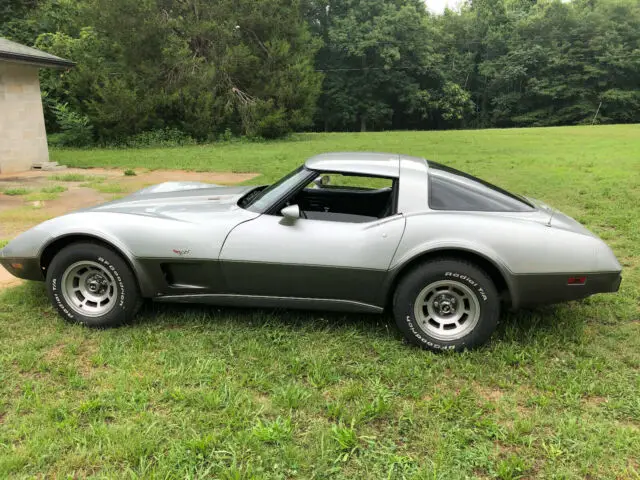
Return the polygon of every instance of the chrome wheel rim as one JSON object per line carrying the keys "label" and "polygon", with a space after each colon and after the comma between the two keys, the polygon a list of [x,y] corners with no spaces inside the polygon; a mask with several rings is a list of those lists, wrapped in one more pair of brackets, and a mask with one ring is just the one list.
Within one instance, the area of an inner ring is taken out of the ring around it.
{"label": "chrome wheel rim", "polygon": [[98,317],[109,313],[114,307],[116,303],[118,292],[117,284],[112,274],[101,264],[90,261],[81,261],[73,264],[67,268],[63,274],[61,284],[63,297],[70,308],[81,315],[89,317]]}
{"label": "chrome wheel rim", "polygon": [[457,340],[465,336],[476,327],[480,317],[480,304],[476,294],[468,286],[456,281],[444,280],[434,282],[426,286],[417,296],[414,306],[414,314],[418,324],[425,333],[438,340],[445,341],[452,341]]}

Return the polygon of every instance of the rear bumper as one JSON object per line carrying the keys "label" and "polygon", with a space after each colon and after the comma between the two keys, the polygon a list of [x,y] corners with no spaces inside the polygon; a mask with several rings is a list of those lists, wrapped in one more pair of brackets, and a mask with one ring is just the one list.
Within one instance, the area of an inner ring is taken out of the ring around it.
{"label": "rear bumper", "polygon": [[[512,293],[513,307],[517,308],[556,303],[582,299],[598,293],[613,293],[619,290],[622,279],[620,270],[615,272],[592,273],[552,274],[517,275],[512,278]],[[581,285],[572,285],[568,284],[569,277],[586,277],[586,282]]]}

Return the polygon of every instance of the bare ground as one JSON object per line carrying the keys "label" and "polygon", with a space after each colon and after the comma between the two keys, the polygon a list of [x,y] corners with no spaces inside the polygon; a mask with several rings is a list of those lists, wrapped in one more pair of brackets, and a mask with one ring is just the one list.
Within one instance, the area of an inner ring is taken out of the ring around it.
{"label": "bare ground", "polygon": [[[102,203],[138,190],[147,186],[170,181],[196,181],[227,185],[237,184],[255,178],[258,174],[246,173],[210,172],[195,172],[176,170],[161,170],[147,171],[140,169],[135,170],[136,175],[125,176],[123,171],[118,169],[99,169],[67,169],[59,171],[32,171],[16,174],[0,174],[0,240],[9,240],[24,231],[45,220],[79,209],[88,207]],[[0,266],[0,289],[15,285],[21,282]],[[55,186],[67,189],[60,193],[47,194],[42,191],[51,191]],[[26,189],[26,194],[16,195],[8,195],[2,192],[14,192]]]}

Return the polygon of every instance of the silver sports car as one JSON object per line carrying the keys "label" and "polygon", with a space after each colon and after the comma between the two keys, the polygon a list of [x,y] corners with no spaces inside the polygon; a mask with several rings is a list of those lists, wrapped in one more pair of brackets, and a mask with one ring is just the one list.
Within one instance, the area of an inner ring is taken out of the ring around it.
{"label": "silver sports car", "polygon": [[200,183],[166,183],[147,188],[128,197],[46,221],[16,238],[0,252],[0,263],[17,277],[46,282],[52,303],[67,320],[97,327],[116,326],[132,319],[144,299],[221,305],[304,308],[379,313],[391,308],[402,332],[410,342],[434,350],[470,348],[485,343],[496,327],[502,306],[514,308],[578,299],[600,292],[617,292],[621,281],[621,266],[607,244],[577,222],[537,200],[518,196],[460,171],[420,158],[384,153],[332,153],[315,156],[272,185],[224,187]]}

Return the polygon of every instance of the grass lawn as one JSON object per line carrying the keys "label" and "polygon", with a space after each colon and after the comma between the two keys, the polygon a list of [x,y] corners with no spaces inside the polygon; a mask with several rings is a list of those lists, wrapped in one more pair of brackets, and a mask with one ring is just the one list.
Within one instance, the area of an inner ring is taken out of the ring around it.
{"label": "grass lawn", "polygon": [[97,332],[62,322],[47,303],[42,284],[28,284],[0,293],[0,477],[85,478],[366,478],[449,479],[468,478],[640,478],[640,125],[517,130],[297,135],[289,141],[141,150],[53,150],[51,159],[74,167],[169,168],[263,173],[258,182],[272,181],[314,153],[339,150],[383,150],[424,156],[468,171],[514,191],[539,198],[572,215],[607,240],[625,268],[621,293],[514,314],[506,312],[490,346],[469,353],[437,355],[404,345],[390,315],[378,316],[147,305],[135,326]]}

